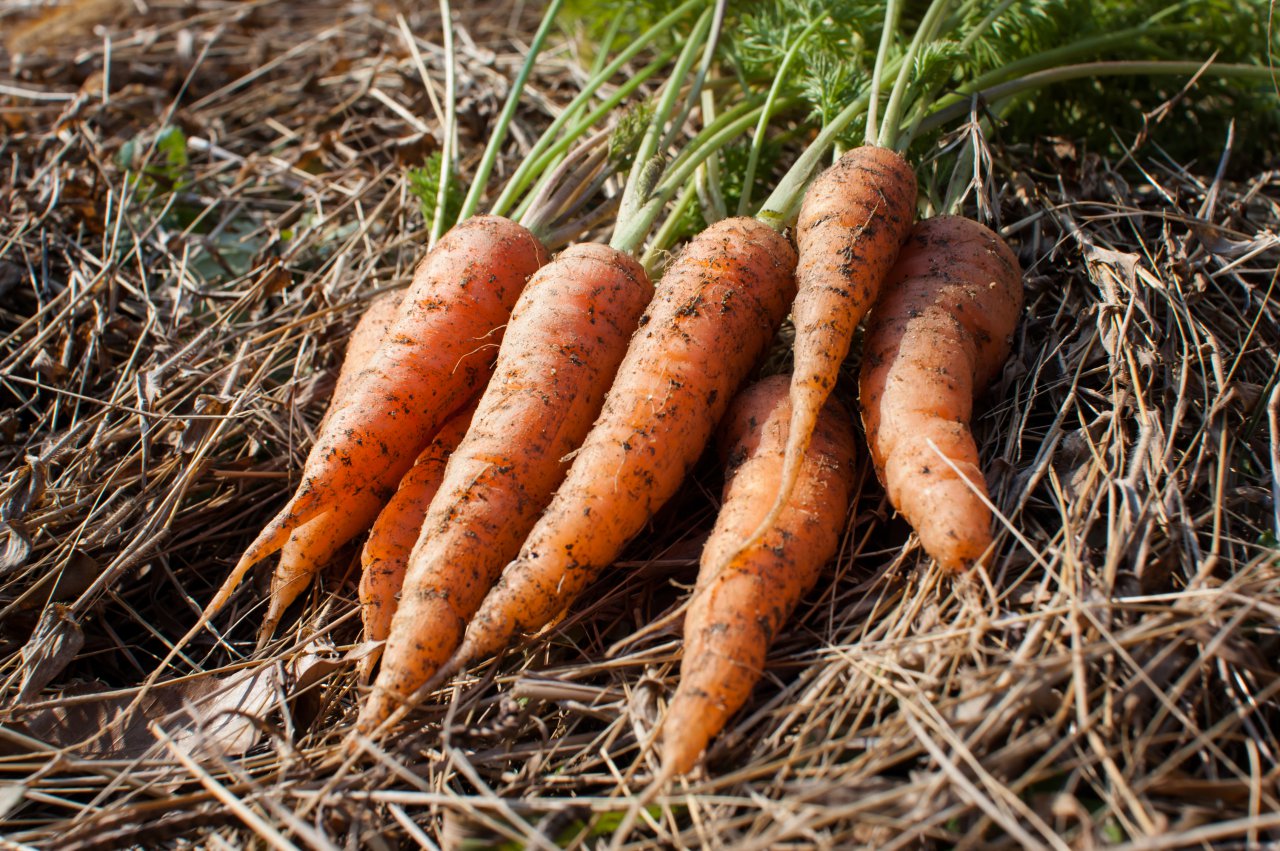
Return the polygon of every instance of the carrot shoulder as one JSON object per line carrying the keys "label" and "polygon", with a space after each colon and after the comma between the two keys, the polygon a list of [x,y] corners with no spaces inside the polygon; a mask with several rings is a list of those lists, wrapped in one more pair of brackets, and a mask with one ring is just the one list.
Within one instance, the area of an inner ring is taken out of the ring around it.
{"label": "carrot shoulder", "polygon": [[694,239],[664,275],[651,306],[630,345],[600,416],[574,459],[565,480],[518,554],[479,609],[451,666],[497,652],[515,633],[538,630],[557,616],[620,551],[677,488],[698,457],[734,393],[765,350],[794,295],[794,253],[787,241],[770,227],[753,219],[721,220]]}
{"label": "carrot shoulder", "polygon": [[[855,328],[872,305],[911,228],[915,210],[917,188],[913,169],[900,155],[884,147],[864,146],[852,149],[818,177],[806,191],[796,227],[798,253],[797,280],[798,292],[792,312],[795,327],[794,364],[790,391],[792,410],[785,464],[769,513],[762,519],[765,525],[775,522],[797,480],[808,443],[819,414],[836,382],[841,365],[849,350]],[[763,530],[763,524],[744,538],[749,546]]]}
{"label": "carrot shoulder", "polygon": [[986,502],[987,490],[970,424],[974,398],[998,372],[1010,352],[1011,340],[1023,303],[1021,273],[1015,255],[997,235],[975,221],[957,216],[940,216],[920,222],[913,231],[869,320],[860,379],[862,414],[872,460],[891,501],[915,529],[926,552],[948,570],[959,571],[972,566],[992,542],[991,514]]}
{"label": "carrot shoulder", "polygon": [[680,774],[689,771],[712,737],[745,702],[762,673],[768,647],[803,595],[814,585],[822,567],[836,552],[853,488],[855,441],[850,414],[834,398],[828,401],[821,412],[790,501],[761,539],[724,570],[719,565],[765,517],[781,474],[791,412],[787,375],[763,379],[738,396],[722,424],[720,443],[727,456],[728,469],[721,510],[703,551],[697,587],[684,620],[685,645],[678,687],[670,703],[662,727],[664,770]]}
{"label": "carrot shoulder", "polygon": [[600,244],[575,244],[534,275],[514,311],[499,356],[495,374],[483,396],[469,432],[448,463],[439,495],[431,504],[411,560],[375,687],[358,723],[366,733],[372,730],[402,701],[429,679],[457,648],[467,624],[502,569],[515,554],[564,477],[569,454],[581,444],[597,415],[653,289],[641,265],[628,255]]}
{"label": "carrot shoulder", "polygon": [[[446,422],[402,479],[396,492],[376,518],[361,552],[361,575],[359,597],[366,641],[383,641],[388,637],[413,546],[417,540],[429,506],[440,488],[448,459],[468,431],[476,406],[474,401]],[[367,679],[380,654],[375,653],[362,657],[360,668],[362,679]]]}
{"label": "carrot shoulder", "polygon": [[545,247],[528,231],[510,220],[490,216],[473,218],[455,227],[426,257],[404,299],[399,316],[348,402],[326,424],[307,459],[302,483],[291,500],[250,546],[206,609],[206,617],[223,606],[249,567],[281,548],[292,531],[318,515],[346,532],[367,528],[440,424],[474,392],[487,373],[512,306],[528,278],[546,259]]}

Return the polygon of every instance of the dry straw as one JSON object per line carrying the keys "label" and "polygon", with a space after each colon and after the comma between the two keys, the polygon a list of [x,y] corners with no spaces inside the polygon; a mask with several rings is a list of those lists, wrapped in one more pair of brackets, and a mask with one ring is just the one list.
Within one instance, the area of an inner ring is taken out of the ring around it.
{"label": "dry straw", "polygon": [[[429,231],[405,174],[439,144],[426,78],[443,92],[443,55],[433,9],[407,20],[418,50],[408,51],[393,7],[322,2],[91,4],[99,17],[54,16],[27,48],[11,43],[0,98],[0,460],[3,533],[0,800],[6,845],[86,849],[124,846],[425,847],[605,844],[658,765],[649,743],[678,669],[678,624],[607,651],[681,602],[712,518],[719,473],[709,464],[627,553],[627,562],[550,632],[457,679],[413,717],[414,725],[338,776],[331,762],[356,713],[354,581],[343,561],[322,578],[286,636],[251,654],[263,595],[250,588],[189,648],[133,727],[114,716],[190,623],[244,545],[292,489],[350,326],[372,294],[406,283]],[[773,648],[764,683],[709,754],[706,770],[658,794],[625,841],[633,847],[1088,847],[1167,848],[1213,842],[1237,848],[1280,837],[1280,656],[1276,489],[1280,178],[1268,171],[1230,181],[1214,168],[1230,141],[1205,139],[1205,159],[1182,166],[1157,146],[1165,123],[1121,163],[1059,141],[981,152],[978,184],[1027,270],[1028,305],[1011,362],[983,402],[977,428],[1003,530],[985,580],[954,583],[925,562],[868,471],[838,557]],[[459,169],[471,173],[538,10],[512,17],[496,4],[454,4]],[[541,62],[497,173],[506,174],[583,73],[578,56],[560,49]],[[88,750],[60,748],[108,728]]]}

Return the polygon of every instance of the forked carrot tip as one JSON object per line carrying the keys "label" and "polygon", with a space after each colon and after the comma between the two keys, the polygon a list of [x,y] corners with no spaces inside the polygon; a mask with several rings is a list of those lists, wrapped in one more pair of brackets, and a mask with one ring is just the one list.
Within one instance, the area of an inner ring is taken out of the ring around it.
{"label": "forked carrot tip", "polygon": [[268,607],[259,630],[258,639],[260,649],[271,639],[282,620],[287,609],[300,596],[310,578],[306,577],[303,582],[294,582],[274,589],[269,599]]}

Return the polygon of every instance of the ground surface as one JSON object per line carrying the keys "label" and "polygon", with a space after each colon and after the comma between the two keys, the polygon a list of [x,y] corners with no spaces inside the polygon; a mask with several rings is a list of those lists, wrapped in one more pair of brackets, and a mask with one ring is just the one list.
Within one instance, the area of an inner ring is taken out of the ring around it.
{"label": "ground surface", "polygon": [[[712,524],[720,473],[709,461],[603,582],[554,629],[452,682],[378,758],[336,772],[331,761],[361,694],[348,654],[359,642],[352,574],[340,558],[266,651],[251,652],[263,587],[247,589],[185,653],[138,715],[123,723],[118,713],[213,592],[242,548],[288,496],[323,409],[347,332],[371,295],[407,282],[426,232],[408,172],[434,150],[436,121],[422,73],[441,86],[438,18],[389,3],[80,2],[33,19],[18,6],[0,13],[9,41],[0,61],[0,522],[0,647],[6,715],[0,733],[0,809],[8,842],[43,847],[393,847],[607,842],[656,765],[645,744],[675,683],[678,624],[633,643],[619,643],[676,605],[693,578],[700,542]],[[928,564],[865,466],[841,551],[773,649],[765,680],[693,777],[657,797],[626,842],[694,847],[1239,847],[1280,836],[1280,584],[1275,497],[1280,181],[1272,163],[1231,161],[1228,138],[1206,138],[1193,161],[1168,158],[1160,142],[1179,133],[1177,113],[1150,103],[1151,125],[1127,157],[1103,156],[1069,139],[993,140],[982,202],[1025,266],[1028,304],[1010,363],[980,405],[979,437],[1002,522],[999,552],[985,577],[954,583]],[[460,140],[464,170],[473,167],[537,15],[480,3],[459,11]],[[581,59],[563,44],[547,54],[520,115],[506,163],[513,162],[581,74]]]}

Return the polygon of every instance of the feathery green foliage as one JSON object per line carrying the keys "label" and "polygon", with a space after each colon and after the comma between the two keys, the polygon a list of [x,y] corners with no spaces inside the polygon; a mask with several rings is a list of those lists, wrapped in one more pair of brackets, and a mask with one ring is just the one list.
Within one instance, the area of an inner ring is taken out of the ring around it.
{"label": "feathery green foliage", "polygon": [[630,169],[645,133],[653,118],[654,106],[652,100],[644,100],[633,104],[624,110],[619,117],[615,128],[609,138],[609,160],[617,172],[624,173]]}
{"label": "feathery green foliage", "polygon": [[810,108],[809,119],[825,125],[864,89],[868,78],[869,44],[875,45],[883,21],[884,3],[870,0],[780,0],[780,2],[758,2],[747,7],[731,27],[723,49],[726,57],[742,80],[766,88],[784,57],[797,38],[808,32],[800,56],[782,90],[782,95],[799,95]]}
{"label": "feathery green foliage", "polygon": [[[422,167],[408,169],[406,173],[409,191],[418,201],[424,219],[429,225],[434,219],[436,210],[442,163],[442,154],[436,150],[427,157]],[[444,226],[446,230],[456,222],[465,195],[456,175],[450,174],[446,185]]]}

